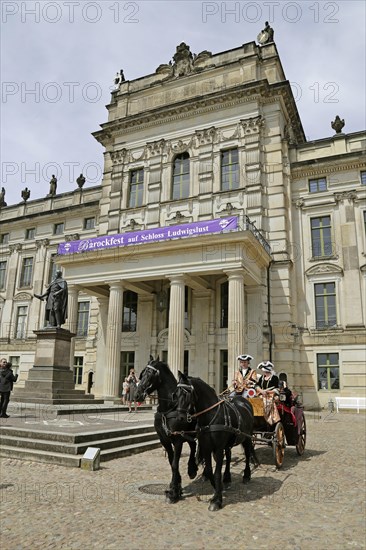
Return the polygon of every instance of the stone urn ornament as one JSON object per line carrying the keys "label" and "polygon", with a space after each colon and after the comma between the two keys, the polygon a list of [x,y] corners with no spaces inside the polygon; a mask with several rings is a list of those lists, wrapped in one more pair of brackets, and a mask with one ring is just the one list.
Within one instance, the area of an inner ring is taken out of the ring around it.
{"label": "stone urn ornament", "polygon": [[76,180],[77,186],[78,184],[79,189],[82,189],[83,185],[84,185],[86,180],[82,173],[81,173],[79,177]]}
{"label": "stone urn ornament", "polygon": [[335,130],[336,134],[341,134],[342,132],[343,127],[345,126],[345,122],[343,118],[342,121],[338,115],[335,118],[335,120],[331,122],[331,128]]}

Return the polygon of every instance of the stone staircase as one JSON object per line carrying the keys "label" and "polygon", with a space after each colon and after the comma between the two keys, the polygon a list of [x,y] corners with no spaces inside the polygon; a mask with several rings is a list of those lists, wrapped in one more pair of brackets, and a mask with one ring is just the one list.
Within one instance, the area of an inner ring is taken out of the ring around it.
{"label": "stone staircase", "polygon": [[161,445],[154,428],[151,424],[137,426],[108,429],[102,431],[82,433],[57,433],[49,431],[28,429],[2,426],[0,430],[0,456],[3,457],[49,463],[72,467],[80,467],[80,460],[88,447],[97,447],[101,449],[101,462],[157,448]]}

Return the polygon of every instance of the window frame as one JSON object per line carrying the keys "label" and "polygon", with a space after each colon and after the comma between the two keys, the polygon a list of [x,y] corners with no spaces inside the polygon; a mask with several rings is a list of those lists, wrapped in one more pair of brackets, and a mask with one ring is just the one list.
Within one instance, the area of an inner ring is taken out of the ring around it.
{"label": "window frame", "polygon": [[[84,357],[82,356],[74,356],[73,367],[73,376],[74,386],[78,385],[79,386],[83,384],[84,366]],[[81,360],[81,362],[80,363],[77,361]]]}
{"label": "window frame", "polygon": [[[122,320],[122,333],[137,332],[138,305],[138,294],[130,290],[126,290],[123,294]],[[132,320],[132,315],[136,316],[134,320]],[[133,311],[133,307],[135,304],[135,311]],[[132,301],[132,297],[134,298]]]}
{"label": "window frame", "polygon": [[[87,217],[89,218],[84,218],[83,229],[86,230],[92,230],[95,228],[95,224],[96,220],[95,217]],[[91,222],[91,226],[90,224],[89,222]]]}
{"label": "window frame", "polygon": [[0,245],[5,245],[9,244],[10,237],[10,233],[3,233],[1,234],[0,235]]}
{"label": "window frame", "polygon": [[36,228],[34,227],[30,228],[27,228],[26,231],[25,236],[25,240],[34,240],[36,235]]}
{"label": "window frame", "polygon": [[[220,151],[220,185],[221,191],[230,191],[239,189],[240,185],[239,155],[238,146],[233,148],[225,149]],[[229,155],[229,161],[231,161],[231,156],[235,151],[237,158],[236,162],[229,162],[225,164],[223,162],[224,155],[228,153]],[[224,176],[229,175],[229,185],[224,184]],[[236,186],[232,184],[233,175],[237,176]],[[230,167],[227,174],[224,174],[224,167],[228,167],[226,166]],[[231,169],[231,167],[235,167],[235,169]]]}
{"label": "window frame", "polygon": [[[32,286],[33,279],[34,257],[32,256],[26,256],[22,258],[20,273],[19,282],[18,288],[31,288]],[[30,278],[29,276],[25,282],[25,270],[30,267],[25,265],[25,264],[27,260],[31,260]]]}
{"label": "window frame", "polygon": [[[171,196],[171,200],[183,200],[189,198],[190,194],[190,156],[187,150],[176,155],[173,159],[172,164],[172,179]],[[179,160],[180,168],[179,172],[176,171],[176,164]],[[185,171],[183,170],[186,165],[189,168]],[[179,190],[178,197],[176,192],[177,188]],[[184,188],[187,186],[187,189]]]}
{"label": "window frame", "polygon": [[[341,376],[340,369],[340,356],[339,352],[316,352],[316,369],[317,391],[324,392],[322,391],[331,392],[340,392],[340,380]],[[331,369],[338,369],[338,376],[333,384],[338,380],[338,387],[332,387],[330,373]],[[325,369],[326,373],[326,378],[320,378],[320,369]],[[337,363],[330,363],[330,356],[334,356],[332,355],[337,356]],[[320,356],[326,356],[326,362],[321,364],[320,363]],[[326,379],[326,383],[321,383]]]}
{"label": "window frame", "polygon": [[[90,301],[86,300],[79,300],[78,303],[77,319],[76,334],[77,338],[84,338],[88,336],[89,327],[90,309]],[[86,305],[88,307],[83,307]]]}
{"label": "window frame", "polygon": [[[308,183],[308,189],[310,194],[324,192],[328,191],[328,185],[327,178],[324,176],[325,177],[309,178]],[[325,183],[325,189],[319,189],[319,183],[321,182],[324,181]],[[313,183],[316,182],[316,186],[317,188],[313,190],[311,188],[311,184]]]}
{"label": "window frame", "polygon": [[[6,288],[7,270],[8,265],[7,267],[8,261],[6,260],[1,260],[0,263],[0,291]],[[3,264],[4,266],[4,268],[1,267]]]}
{"label": "window frame", "polygon": [[[65,230],[65,223],[63,222],[59,222],[61,223],[55,223],[53,227],[53,235],[60,235],[64,234]],[[62,226],[62,230],[57,229],[60,228],[61,228]]]}
{"label": "window frame", "polygon": [[[138,208],[143,205],[144,193],[144,168],[140,167],[141,168],[130,169],[128,178],[129,180],[128,195],[128,208]],[[137,177],[136,181],[132,181],[135,174]],[[142,175],[142,179],[139,178],[139,175]],[[133,201],[132,199],[136,199]]]}
{"label": "window frame", "polygon": [[360,181],[361,185],[366,185],[366,170],[361,170],[360,173]]}
{"label": "window frame", "polygon": [[[27,335],[27,325],[28,321],[29,305],[27,304],[17,304],[15,314],[14,339],[18,340],[22,340],[26,339]],[[21,307],[25,309],[25,313],[21,316],[20,316],[20,311]],[[19,322],[20,317],[24,318],[21,328]],[[20,334],[19,333],[19,328],[23,329],[22,330]]]}
{"label": "window frame", "polygon": [[[338,319],[337,296],[337,286],[336,281],[319,281],[313,283],[314,287],[314,306],[315,322],[315,326],[317,330],[323,330],[330,329],[334,328],[338,326]],[[322,297],[324,298],[323,302],[324,310],[324,321],[318,318],[318,302],[317,298],[321,298]],[[317,294],[316,286],[320,287],[322,285],[324,290],[325,285],[334,285],[334,291],[330,293],[325,292]],[[333,323],[329,322],[330,315],[329,314],[329,308],[334,308],[335,318],[335,322]],[[334,304],[328,305],[328,300],[330,297],[334,297]],[[328,322],[325,321],[328,319]]]}
{"label": "window frame", "polygon": [[[329,214],[318,216],[310,217],[311,246],[311,250],[312,258],[316,259],[323,258],[328,258],[333,256],[334,252],[333,248],[332,231],[332,216]],[[329,218],[329,225],[321,225],[321,222],[318,227],[313,227],[313,221],[318,220],[323,220],[327,218]],[[316,249],[317,243],[320,243],[319,250],[320,254],[316,254]],[[327,229],[329,229],[329,243],[325,234]],[[319,230],[319,239],[315,239],[315,233]],[[330,252],[327,254],[326,249],[330,244]]]}

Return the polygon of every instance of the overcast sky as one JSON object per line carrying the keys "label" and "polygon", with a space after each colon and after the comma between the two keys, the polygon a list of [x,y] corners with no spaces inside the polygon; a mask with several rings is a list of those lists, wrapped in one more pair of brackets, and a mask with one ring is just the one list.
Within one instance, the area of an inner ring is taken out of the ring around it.
{"label": "overcast sky", "polygon": [[54,172],[58,178],[58,193],[76,189],[75,179],[83,171],[87,179],[86,187],[101,183],[103,164],[103,148],[90,134],[108,119],[105,105],[109,103],[115,72],[123,68],[126,80],[134,79],[154,72],[159,65],[172,59],[178,44],[186,41],[194,54],[206,50],[216,53],[254,41],[268,19],[275,31],[275,41],[287,79],[291,82],[307,139],[312,140],[334,135],[330,123],[338,113],[346,121],[345,132],[365,130],[365,1],[281,1],[267,2],[161,1],[149,0],[127,1],[110,0],[96,1],[73,0],[20,2],[3,0],[1,4],[1,73],[2,87],[1,110],[1,184],[6,190],[6,202],[10,205],[21,201],[21,190],[27,186],[31,191],[31,200],[45,196],[49,190],[49,180]]}

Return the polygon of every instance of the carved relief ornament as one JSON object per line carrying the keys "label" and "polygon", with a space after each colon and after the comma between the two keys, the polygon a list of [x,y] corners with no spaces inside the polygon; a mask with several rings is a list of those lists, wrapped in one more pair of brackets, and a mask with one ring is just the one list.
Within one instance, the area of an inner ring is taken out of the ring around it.
{"label": "carved relief ornament", "polygon": [[146,151],[150,156],[154,156],[163,154],[165,152],[166,146],[166,141],[163,139],[159,140],[151,143],[146,144]]}
{"label": "carved relief ornament", "polygon": [[343,276],[343,269],[335,264],[326,263],[324,264],[318,264],[314,266],[313,266],[306,271],[306,276],[309,277],[316,275],[331,274],[335,274]]}
{"label": "carved relief ornament", "polygon": [[345,200],[349,200],[350,202],[354,202],[357,198],[357,192],[353,190],[352,191],[348,191],[336,193],[334,193],[334,198],[336,203],[342,202]]}
{"label": "carved relief ornament", "polygon": [[32,295],[29,294],[25,292],[21,292],[14,296],[13,301],[29,301],[32,299]]}
{"label": "carved relief ornament", "polygon": [[15,252],[20,252],[22,249],[22,243],[15,243],[17,244],[13,244],[9,245],[9,250],[11,254]]}
{"label": "carved relief ornament", "polygon": [[128,163],[127,155],[128,157],[128,152],[124,147],[123,149],[116,151],[111,152],[110,154],[113,164],[121,164],[126,162],[127,161]]}
{"label": "carved relief ornament", "polygon": [[260,116],[247,119],[243,120],[240,120],[240,123],[244,131],[244,134],[247,135],[252,134],[259,133],[264,126],[265,122],[262,116],[260,114]]}
{"label": "carved relief ornament", "polygon": [[212,127],[207,129],[199,130],[195,132],[197,140],[197,144],[208,144],[213,143],[215,138],[217,134],[217,129],[214,127]]}

